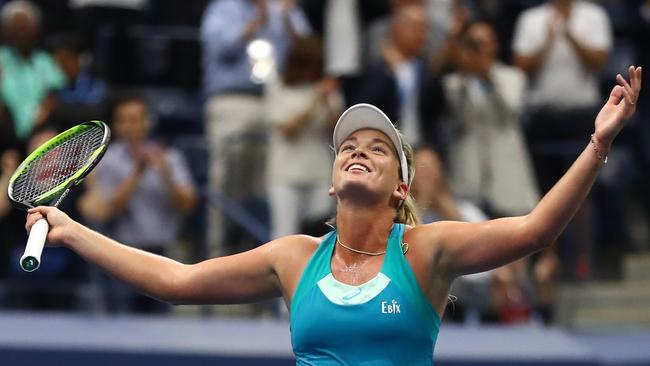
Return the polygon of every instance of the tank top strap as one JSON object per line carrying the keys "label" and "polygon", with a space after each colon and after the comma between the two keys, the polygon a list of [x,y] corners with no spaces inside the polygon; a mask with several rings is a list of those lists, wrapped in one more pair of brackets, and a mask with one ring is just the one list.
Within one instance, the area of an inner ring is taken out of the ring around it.
{"label": "tank top strap", "polygon": [[418,309],[422,316],[427,322],[430,329],[438,329],[441,323],[441,319],[437,313],[433,308],[422,290],[412,269],[403,251],[403,237],[405,230],[405,225],[400,223],[395,223],[389,239],[386,259],[382,269],[382,273],[389,277],[412,302]]}
{"label": "tank top strap", "polygon": [[389,236],[386,251],[386,258],[382,269],[390,268],[395,260],[399,260],[400,257],[403,257],[402,246],[402,238],[404,231],[405,225],[398,223],[394,223]]}

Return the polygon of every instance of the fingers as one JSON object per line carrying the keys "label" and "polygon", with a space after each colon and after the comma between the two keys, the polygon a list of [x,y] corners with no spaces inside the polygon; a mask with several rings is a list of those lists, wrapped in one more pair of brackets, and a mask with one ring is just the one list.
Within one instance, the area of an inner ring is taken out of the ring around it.
{"label": "fingers", "polygon": [[[636,94],[631,85],[625,79],[621,74],[617,74],[616,79],[619,84],[623,89],[623,95],[627,104],[632,105],[636,104],[636,97],[635,99]],[[634,72],[631,72],[631,81],[634,77]]]}
{"label": "fingers", "polygon": [[642,75],[642,68],[640,67],[636,67],[632,66],[629,68],[630,78],[630,83],[632,87],[632,89],[636,92],[637,96],[640,91],[641,87]]}
{"label": "fingers", "polygon": [[29,209],[28,212],[25,227],[28,233],[31,229],[31,228],[35,222],[41,219],[47,219],[48,214],[57,209],[53,207],[41,206],[33,208]]}
{"label": "fingers", "polygon": [[31,231],[31,228],[38,220],[46,218],[39,212],[32,212],[27,214],[25,228],[28,233]]}
{"label": "fingers", "polygon": [[28,212],[29,214],[36,213],[38,213],[44,216],[48,216],[46,215],[56,208],[53,207],[43,206],[39,206],[29,209]]}
{"label": "fingers", "polygon": [[27,225],[31,225],[32,224],[40,219],[44,218],[44,216],[37,212],[33,213],[28,213],[26,218],[27,222]]}
{"label": "fingers", "polygon": [[621,85],[617,85],[613,87],[613,88],[608,101],[607,103],[611,104],[618,105],[623,98],[624,96],[624,87],[620,86]]}
{"label": "fingers", "polygon": [[621,74],[617,74],[616,79],[620,86],[621,86],[625,89],[624,96],[627,103],[631,105],[635,105],[636,104],[641,87],[642,71],[641,67],[630,66],[628,70],[629,75],[630,79],[629,83]]}

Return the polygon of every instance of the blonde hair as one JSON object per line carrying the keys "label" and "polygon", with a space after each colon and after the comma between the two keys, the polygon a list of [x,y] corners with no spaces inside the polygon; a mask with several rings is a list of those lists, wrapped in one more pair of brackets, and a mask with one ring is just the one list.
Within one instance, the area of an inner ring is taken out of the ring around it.
{"label": "blonde hair", "polygon": [[415,174],[414,155],[413,149],[409,143],[405,139],[403,135],[399,133],[402,143],[402,149],[405,155],[408,167],[409,182],[407,182],[409,189],[407,197],[397,208],[397,212],[395,222],[413,226],[421,224],[421,220],[419,216],[417,208],[415,204],[415,200],[411,193],[410,189],[411,183]]}

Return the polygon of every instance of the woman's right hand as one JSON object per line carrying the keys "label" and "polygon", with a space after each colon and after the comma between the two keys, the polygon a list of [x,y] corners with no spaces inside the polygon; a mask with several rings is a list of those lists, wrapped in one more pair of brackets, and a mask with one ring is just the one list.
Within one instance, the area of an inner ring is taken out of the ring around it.
{"label": "woman's right hand", "polygon": [[39,206],[28,211],[25,228],[29,234],[30,231],[35,222],[41,219],[47,219],[49,226],[49,231],[47,237],[47,243],[51,246],[56,246],[63,245],[69,241],[72,235],[76,222],[72,220],[69,216],[55,207]]}
{"label": "woman's right hand", "polygon": [[629,83],[620,73],[616,77],[618,84],[612,90],[609,98],[598,114],[595,121],[595,126],[594,139],[596,144],[602,144],[600,151],[606,155],[615,138],[623,128],[625,124],[632,116],[636,110],[639,94],[641,89],[642,71],[641,67],[630,66],[628,70],[630,76]]}

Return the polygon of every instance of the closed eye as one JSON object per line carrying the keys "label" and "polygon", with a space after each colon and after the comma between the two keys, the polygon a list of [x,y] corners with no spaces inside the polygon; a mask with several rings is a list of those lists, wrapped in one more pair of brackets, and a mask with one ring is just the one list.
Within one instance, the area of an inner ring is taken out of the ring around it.
{"label": "closed eye", "polygon": [[353,151],[357,148],[354,145],[350,144],[345,144],[347,145],[343,145],[340,149],[340,152],[351,151]]}

